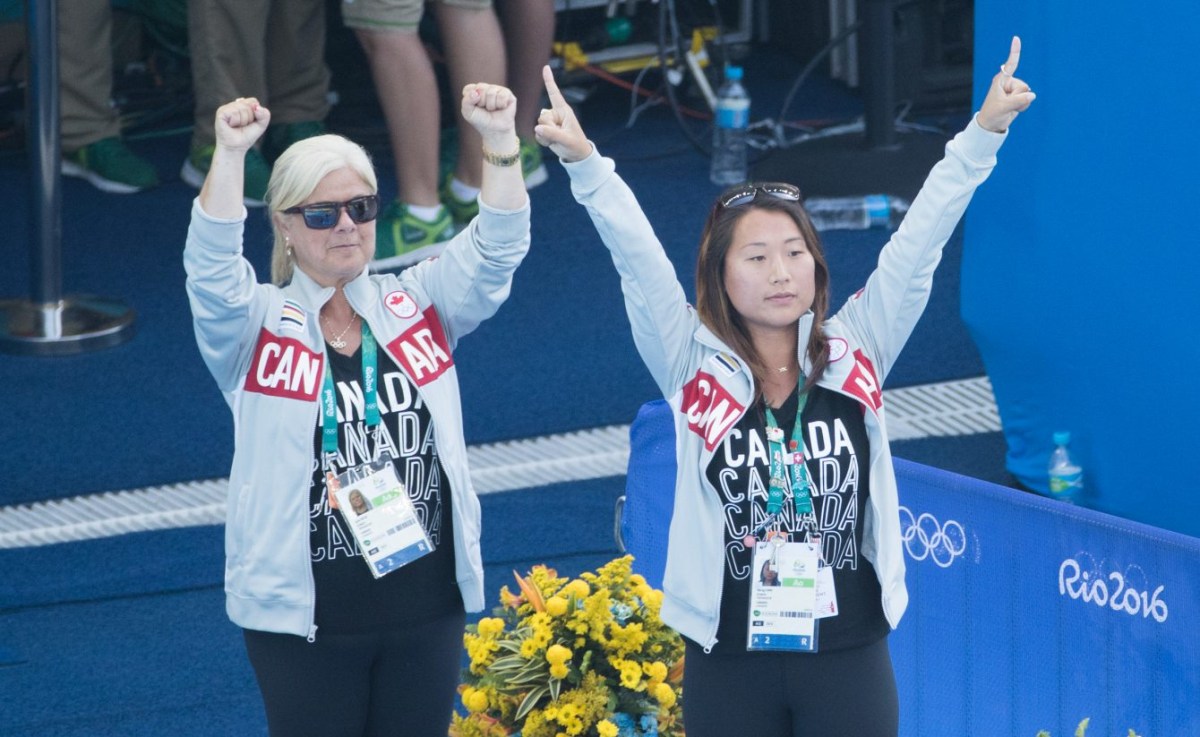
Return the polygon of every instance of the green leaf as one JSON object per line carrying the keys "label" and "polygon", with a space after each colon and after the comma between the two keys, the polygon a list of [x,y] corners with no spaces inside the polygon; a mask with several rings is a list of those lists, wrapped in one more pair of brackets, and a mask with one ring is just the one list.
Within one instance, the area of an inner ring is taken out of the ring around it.
{"label": "green leaf", "polygon": [[1090,718],[1084,718],[1079,724],[1075,732],[1075,737],[1085,737],[1086,730],[1088,727],[1090,722]]}
{"label": "green leaf", "polygon": [[529,662],[517,654],[512,656],[504,656],[493,661],[491,669],[495,671],[514,669],[518,669],[523,667]]}
{"label": "green leaf", "polygon": [[548,687],[542,686],[533,689],[528,693],[522,701],[515,715],[515,719],[519,721],[525,717],[549,691]]}
{"label": "green leaf", "polygon": [[562,684],[562,681],[558,679],[551,679],[549,686],[549,690],[552,702],[558,700]]}
{"label": "green leaf", "polygon": [[546,675],[540,672],[529,672],[527,673],[520,673],[509,680],[509,683],[515,686],[541,682],[546,679]]}

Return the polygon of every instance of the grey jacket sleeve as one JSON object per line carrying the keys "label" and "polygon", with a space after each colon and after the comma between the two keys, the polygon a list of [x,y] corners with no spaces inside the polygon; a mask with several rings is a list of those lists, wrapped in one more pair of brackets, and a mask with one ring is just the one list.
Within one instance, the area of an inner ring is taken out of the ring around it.
{"label": "grey jacket sleeve", "polygon": [[232,391],[248,363],[269,302],[265,290],[272,287],[258,284],[254,270],[242,256],[242,240],[245,219],[231,220],[216,219],[204,213],[198,201],[194,201],[184,252],[187,291],[197,342],[203,359],[223,392]]}
{"label": "grey jacket sleeve", "polygon": [[941,259],[943,248],[959,222],[976,189],[989,175],[996,162],[996,153],[1008,134],[988,132],[973,119],[966,128],[947,144],[945,156],[932,170],[898,229],[881,251],[876,268],[861,291],[850,299],[837,315],[875,357],[880,380],[889,372],[928,302],[935,270]]}

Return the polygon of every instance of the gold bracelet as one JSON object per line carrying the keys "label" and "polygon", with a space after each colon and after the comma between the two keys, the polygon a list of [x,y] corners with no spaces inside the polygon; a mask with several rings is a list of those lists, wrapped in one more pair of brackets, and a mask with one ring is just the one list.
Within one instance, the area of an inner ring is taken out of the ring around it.
{"label": "gold bracelet", "polygon": [[507,167],[512,166],[518,163],[520,159],[520,148],[518,144],[517,150],[513,153],[504,155],[498,154],[490,150],[485,146],[482,147],[482,154],[484,161],[498,167]]}

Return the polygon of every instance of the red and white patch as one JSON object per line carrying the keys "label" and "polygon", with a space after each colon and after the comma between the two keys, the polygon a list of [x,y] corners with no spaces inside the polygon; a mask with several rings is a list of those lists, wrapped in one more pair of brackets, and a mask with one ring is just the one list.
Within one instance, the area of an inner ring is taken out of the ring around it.
{"label": "red and white patch", "polygon": [[704,439],[705,446],[710,452],[720,443],[726,433],[737,421],[743,413],[745,408],[737,402],[729,392],[718,382],[714,376],[703,371],[698,371],[694,378],[683,387],[681,410],[687,417],[689,429]]}
{"label": "red and white patch", "polygon": [[323,355],[310,350],[299,340],[277,336],[263,327],[258,341],[244,387],[246,391],[286,398],[312,401],[317,397],[323,363]]}
{"label": "red and white patch", "polygon": [[409,319],[415,316],[418,312],[418,308],[414,299],[404,291],[394,291],[385,296],[384,303],[388,310],[401,319]]}
{"label": "red and white patch", "polygon": [[840,360],[848,353],[848,345],[847,341],[841,338],[832,338],[828,340],[829,354],[829,361],[832,363]]}
{"label": "red and white patch", "polygon": [[432,305],[423,312],[421,319],[387,346],[389,353],[406,372],[416,385],[423,386],[437,378],[453,365],[453,359],[438,316]]}
{"label": "red and white patch", "polygon": [[862,403],[873,411],[877,413],[882,405],[881,387],[872,363],[860,350],[855,350],[854,355],[855,364],[842,387],[845,392],[855,397]]}

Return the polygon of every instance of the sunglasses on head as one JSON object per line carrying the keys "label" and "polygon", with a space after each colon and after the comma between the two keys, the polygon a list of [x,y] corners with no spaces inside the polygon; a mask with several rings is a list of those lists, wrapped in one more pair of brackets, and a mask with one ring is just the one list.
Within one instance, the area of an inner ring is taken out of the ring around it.
{"label": "sunglasses on head", "polygon": [[723,208],[732,208],[750,203],[760,194],[788,201],[798,202],[801,198],[801,193],[799,188],[791,184],[779,182],[768,182],[764,183],[751,183],[729,190],[719,198],[719,205]]}
{"label": "sunglasses on head", "polygon": [[372,194],[353,198],[344,202],[323,202],[283,209],[284,214],[301,214],[307,227],[311,229],[330,229],[336,226],[343,207],[352,221],[359,224],[375,220],[378,214],[379,200],[378,195]]}

